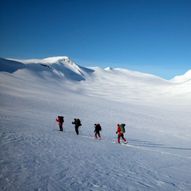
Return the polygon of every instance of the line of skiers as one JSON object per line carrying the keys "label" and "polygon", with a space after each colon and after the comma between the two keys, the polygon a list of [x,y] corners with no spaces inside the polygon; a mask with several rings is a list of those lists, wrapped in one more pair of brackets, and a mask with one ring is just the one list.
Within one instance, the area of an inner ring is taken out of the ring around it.
{"label": "line of skiers", "polygon": [[[120,145],[120,140],[122,137],[122,141],[123,139],[124,143],[127,143],[127,141],[124,136],[125,130],[125,124],[123,123],[121,124],[117,124],[117,129],[116,133],[118,136],[118,142]],[[101,139],[101,135],[100,132],[102,129],[101,125],[98,123],[94,125],[95,130],[94,128],[95,138],[97,139]],[[71,123],[74,124],[76,134],[79,135],[79,127],[82,126],[81,121],[79,118],[74,118],[74,121]],[[58,123],[60,131],[64,131],[63,130],[64,117],[62,116],[58,116],[56,119],[56,120]]]}

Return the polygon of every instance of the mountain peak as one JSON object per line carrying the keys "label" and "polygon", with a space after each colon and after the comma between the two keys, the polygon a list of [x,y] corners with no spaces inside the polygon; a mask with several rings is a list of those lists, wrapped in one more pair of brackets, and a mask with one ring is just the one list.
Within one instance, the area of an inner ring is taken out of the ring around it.
{"label": "mountain peak", "polygon": [[42,76],[44,79],[44,75],[46,76],[47,74],[53,77],[65,78],[68,79],[72,80],[77,81],[85,80],[85,77],[89,74],[88,70],[78,65],[68,57],[66,56],[58,56],[54,57],[49,57],[42,59],[27,59],[23,60],[13,59],[0,59],[0,71],[11,72],[15,72],[20,69],[25,69],[28,71],[38,74],[38,76]]}
{"label": "mountain peak", "polygon": [[174,77],[171,81],[179,83],[183,83],[188,81],[191,80],[191,70],[188,70],[185,74],[177,76]]}
{"label": "mountain peak", "polygon": [[68,58],[70,57],[64,56],[57,56],[53,57],[49,57],[40,59],[31,59],[17,60],[18,61],[22,62],[26,64],[36,63],[51,64],[56,63],[67,62],[72,61]]}
{"label": "mountain peak", "polygon": [[65,56],[58,56],[54,57],[48,57],[41,60],[48,63],[62,62],[66,62],[67,61],[68,62],[70,60],[69,57]]}

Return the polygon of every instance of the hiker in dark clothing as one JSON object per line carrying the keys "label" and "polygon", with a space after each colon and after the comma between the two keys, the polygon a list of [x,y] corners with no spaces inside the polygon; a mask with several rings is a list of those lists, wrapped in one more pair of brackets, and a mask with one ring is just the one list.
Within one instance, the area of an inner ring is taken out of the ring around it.
{"label": "hiker in dark clothing", "polygon": [[61,131],[63,131],[63,129],[64,117],[62,116],[58,116],[56,119],[56,120],[58,123],[60,130]]}
{"label": "hiker in dark clothing", "polygon": [[97,140],[97,138],[101,139],[100,131],[102,130],[101,127],[101,125],[99,124],[94,124],[95,128],[94,133],[95,133],[95,137]]}
{"label": "hiker in dark clothing", "polygon": [[79,127],[82,125],[80,119],[76,118],[73,119],[75,120],[71,123],[75,125],[75,131],[78,136],[79,134]]}

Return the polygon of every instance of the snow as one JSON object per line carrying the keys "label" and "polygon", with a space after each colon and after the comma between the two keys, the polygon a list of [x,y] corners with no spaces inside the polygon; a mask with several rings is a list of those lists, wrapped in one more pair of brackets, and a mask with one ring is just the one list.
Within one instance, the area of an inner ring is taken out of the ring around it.
{"label": "snow", "polygon": [[21,69],[25,67],[23,63],[22,65],[22,63],[10,60],[5,60],[7,59],[0,58],[0,62],[1,64],[0,68],[0,72],[7,72],[12,73],[18,70],[19,69]]}
{"label": "snow", "polygon": [[176,76],[170,81],[175,82],[183,83],[189,81],[191,81],[191,70],[190,70],[188,71],[183,75],[177,76]]}
{"label": "snow", "polygon": [[[153,75],[117,68],[110,68],[102,69],[97,67],[87,68],[80,66],[67,57],[54,57],[45,59],[19,61],[0,59],[0,170],[0,190],[49,190],[54,191],[65,190],[69,191],[78,190],[114,191],[123,190],[154,190],[158,191],[165,190],[182,190],[191,191],[191,122],[190,118],[191,112],[191,87],[189,81],[179,82],[165,80]],[[117,123],[127,123],[125,136],[129,143],[125,145],[112,144],[117,138],[115,132]],[[102,140],[95,140],[93,136],[94,123],[100,123],[102,127]],[[65,115],[64,132],[59,132],[55,119],[57,115]],[[80,118],[82,122],[79,136],[76,135],[72,123],[74,118]]]}

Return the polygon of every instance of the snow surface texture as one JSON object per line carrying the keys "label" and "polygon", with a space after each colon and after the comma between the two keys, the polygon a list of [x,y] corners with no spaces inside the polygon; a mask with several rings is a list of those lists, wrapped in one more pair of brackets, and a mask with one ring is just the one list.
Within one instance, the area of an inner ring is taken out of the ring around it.
{"label": "snow surface texture", "polygon": [[[86,68],[79,66],[67,57],[54,57],[45,59],[23,60],[25,61],[0,59],[0,190],[11,190],[28,191],[32,190],[67,191],[125,191],[144,190],[165,191],[163,190],[191,191],[191,82],[190,71],[184,75],[168,81],[152,75],[118,68]],[[125,145],[113,144],[117,139],[116,132],[116,123],[126,123],[126,131],[125,136],[129,143]],[[102,127],[102,140],[94,140],[94,123],[100,123]],[[55,119],[57,115],[65,115],[64,132],[59,132]],[[80,135],[76,136],[72,122],[76,117],[81,119]]]}

